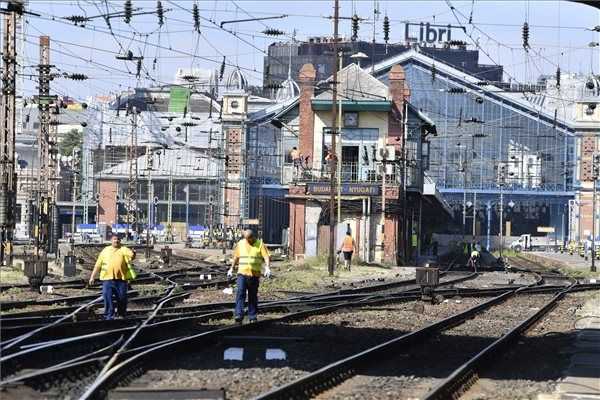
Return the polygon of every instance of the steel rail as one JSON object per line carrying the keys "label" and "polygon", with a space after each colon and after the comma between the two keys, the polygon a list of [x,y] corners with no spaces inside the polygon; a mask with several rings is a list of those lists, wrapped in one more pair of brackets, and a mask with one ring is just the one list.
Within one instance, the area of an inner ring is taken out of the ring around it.
{"label": "steel rail", "polygon": [[[135,369],[136,363],[155,360],[160,358],[158,353],[169,352],[171,355],[173,351],[188,351],[195,342],[209,342],[216,339],[222,334],[241,332],[245,329],[255,329],[278,322],[283,322],[300,319],[308,316],[332,312],[341,308],[356,307],[379,304],[394,301],[419,298],[421,294],[413,293],[407,293],[407,297],[403,298],[390,295],[388,296],[392,298],[372,299],[368,301],[358,300],[330,305],[310,310],[305,310],[294,313],[288,314],[282,317],[259,321],[251,325],[235,326],[226,327],[193,335],[179,339],[172,340],[151,348],[124,360],[106,372],[101,379],[96,380],[81,397],[82,400],[96,397],[98,396],[103,397],[106,390],[117,383],[121,379],[125,376],[125,372],[130,369]],[[226,315],[230,316],[234,313],[231,311],[217,313],[222,316]]]}
{"label": "steel rail", "polygon": [[541,282],[541,278],[534,283],[527,286],[506,291],[502,294],[467,310],[444,319],[430,324],[416,331],[411,332],[338,361],[321,368],[292,382],[255,397],[255,400],[292,399],[300,399],[309,398],[329,388],[337,385],[343,381],[355,375],[358,369],[374,361],[380,361],[387,358],[397,350],[439,332],[462,323],[482,311],[492,307],[523,291],[527,288],[533,288]]}
{"label": "steel rail", "polygon": [[459,367],[453,373],[440,383],[426,395],[425,400],[430,400],[453,399],[463,390],[473,384],[481,370],[486,367],[493,357],[501,350],[517,339],[526,331],[555,307],[560,300],[578,284],[574,283],[567,288],[561,291],[536,312],[524,320],[515,327],[488,346]]}
{"label": "steel rail", "polygon": [[[361,307],[385,303],[412,300],[419,298],[419,293],[406,292],[401,298],[399,295],[387,295],[380,298],[372,298],[369,296],[362,300],[349,303],[344,303],[323,307],[317,310],[310,310],[288,315],[289,316],[295,315],[297,317],[311,315],[315,313],[321,313],[328,309],[330,311],[340,308],[354,307],[357,306]],[[181,324],[197,322],[201,319],[206,320],[214,318],[226,318],[231,316],[232,311],[220,311],[212,314],[208,314],[198,317],[173,319],[148,325],[148,329],[157,328],[157,330],[162,332],[167,331],[172,332],[173,328],[177,327]],[[166,344],[185,339],[181,337],[173,338],[157,338],[157,342],[146,344],[126,350],[122,354],[129,356],[138,352],[146,348],[150,349],[161,344]],[[106,332],[106,334],[111,333],[113,334],[119,331],[114,331]],[[66,365],[63,369],[69,370],[70,366]],[[151,335],[145,335],[145,339],[149,339]],[[133,328],[127,328],[128,331]],[[274,306],[267,308],[275,308]]]}

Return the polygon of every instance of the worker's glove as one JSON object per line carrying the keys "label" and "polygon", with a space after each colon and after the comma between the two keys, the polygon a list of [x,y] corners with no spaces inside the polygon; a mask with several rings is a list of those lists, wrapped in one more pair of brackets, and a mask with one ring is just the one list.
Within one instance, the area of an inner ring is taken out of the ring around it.
{"label": "worker's glove", "polygon": [[265,267],[264,273],[263,274],[265,278],[270,278],[271,276],[271,272],[270,267]]}
{"label": "worker's glove", "polygon": [[232,278],[233,274],[233,270],[231,267],[227,272],[227,276],[228,278]]}

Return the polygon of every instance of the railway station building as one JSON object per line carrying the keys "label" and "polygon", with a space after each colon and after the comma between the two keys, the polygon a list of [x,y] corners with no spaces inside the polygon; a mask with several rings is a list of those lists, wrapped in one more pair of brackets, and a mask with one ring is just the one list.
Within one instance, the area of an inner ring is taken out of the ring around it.
{"label": "railway station building", "polygon": [[581,152],[596,111],[586,114],[584,104],[597,100],[597,85],[587,90],[585,78],[563,75],[562,85],[553,78],[546,78],[536,84],[526,85],[486,81],[416,50],[412,50],[376,64],[373,70],[374,76],[383,82],[389,82],[392,69],[398,64],[403,66],[411,92],[411,102],[416,108],[425,110],[437,127],[439,135],[431,138],[429,146],[429,174],[453,211],[455,224],[454,233],[482,236],[497,235],[500,229],[500,206],[504,208],[504,234],[508,236],[537,232],[538,227],[551,227],[559,241],[575,233],[578,218],[573,211],[573,202],[579,197],[586,177],[581,175]]}
{"label": "railway station building", "polygon": [[[359,255],[363,260],[398,263],[417,255],[421,241],[411,239],[427,236],[425,232],[449,216],[449,209],[426,175],[427,165],[427,142],[429,137],[437,134],[435,126],[427,116],[409,104],[410,89],[405,82],[403,70],[400,66],[396,68],[388,87],[355,64],[350,64],[338,73],[339,98],[341,106],[341,135],[337,135],[337,156],[339,161],[339,199],[335,211],[339,218],[336,228],[338,245],[348,229],[356,239]],[[256,132],[266,132],[267,123],[280,129],[279,150],[284,155],[282,183],[287,184],[288,189],[284,199],[289,205],[289,231],[288,246],[292,257],[309,257],[327,253],[329,246],[329,206],[331,173],[328,161],[332,156],[332,94],[327,87],[315,89],[316,71],[310,63],[302,68],[299,84],[299,96],[281,104],[279,109],[254,117]]]}

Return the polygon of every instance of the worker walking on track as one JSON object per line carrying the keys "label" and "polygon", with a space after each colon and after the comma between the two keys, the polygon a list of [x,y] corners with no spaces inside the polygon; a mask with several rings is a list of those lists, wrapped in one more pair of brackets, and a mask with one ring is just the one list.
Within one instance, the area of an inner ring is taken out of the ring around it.
{"label": "worker walking on track", "polygon": [[351,231],[347,231],[342,243],[340,250],[344,256],[344,268],[350,271],[351,269],[351,262],[354,251],[356,251],[356,245],[354,240],[351,235]]}
{"label": "worker walking on track", "polygon": [[99,278],[102,282],[102,293],[104,304],[104,313],[105,319],[110,320],[115,319],[115,310],[113,304],[113,295],[116,297],[118,317],[125,318],[127,307],[127,297],[128,281],[132,280],[136,278],[136,274],[132,267],[131,262],[136,256],[135,251],[121,245],[119,237],[116,234],[111,237],[111,244],[103,249],[99,255],[94,268],[89,279],[89,284],[93,285],[96,275],[99,271]]}
{"label": "worker walking on track", "polygon": [[473,268],[474,272],[477,272],[477,265],[479,262],[480,253],[474,246],[469,259],[468,266]]}
{"label": "worker walking on track", "polygon": [[244,308],[247,292],[248,298],[248,318],[251,323],[257,321],[258,307],[258,290],[263,261],[265,265],[263,274],[267,278],[271,276],[270,265],[270,255],[262,240],[257,239],[253,231],[248,229],[243,232],[243,238],[237,244],[234,251],[232,265],[228,271],[227,276],[232,278],[234,268],[238,266],[237,285],[235,315],[235,321],[241,324],[244,316]]}

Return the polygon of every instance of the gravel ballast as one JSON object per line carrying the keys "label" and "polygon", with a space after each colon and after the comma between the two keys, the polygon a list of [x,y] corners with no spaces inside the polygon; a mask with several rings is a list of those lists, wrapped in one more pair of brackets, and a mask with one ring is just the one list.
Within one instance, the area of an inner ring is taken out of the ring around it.
{"label": "gravel ballast", "polygon": [[[279,323],[247,334],[268,337],[248,340],[235,338],[205,349],[195,349],[194,354],[160,362],[162,367],[152,369],[132,383],[130,387],[171,388],[179,387],[212,388],[225,388],[228,399],[243,399],[253,397],[274,387],[288,382],[330,363],[423,326],[428,323],[443,318],[479,303],[482,299],[449,300],[436,306],[414,302],[340,310],[326,314],[314,316],[293,323]],[[243,348],[243,361],[223,361],[224,352],[233,347]],[[265,360],[266,349],[282,349],[286,354],[286,360]]]}
{"label": "gravel ballast", "polygon": [[549,295],[521,295],[512,298],[445,332],[410,348],[387,361],[367,369],[338,386],[319,395],[317,399],[356,399],[375,398],[380,399],[421,398],[437,384],[447,377],[458,367],[528,316],[535,312],[553,296]]}

